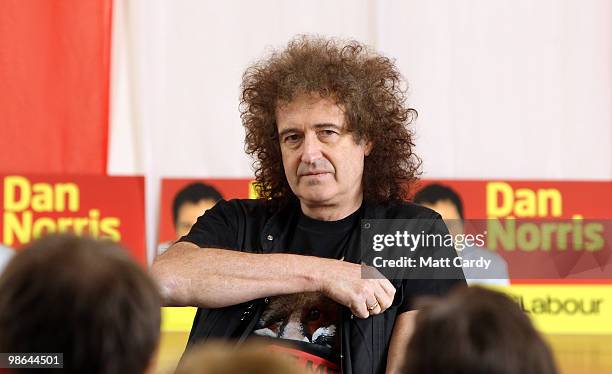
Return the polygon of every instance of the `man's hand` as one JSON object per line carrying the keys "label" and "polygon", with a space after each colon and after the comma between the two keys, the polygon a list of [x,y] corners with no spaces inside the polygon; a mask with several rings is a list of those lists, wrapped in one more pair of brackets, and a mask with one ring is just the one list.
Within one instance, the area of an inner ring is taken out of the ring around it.
{"label": "man's hand", "polygon": [[321,292],[333,300],[351,309],[353,315],[362,318],[381,313],[391,306],[396,291],[391,282],[378,273],[375,269],[367,267],[367,271],[373,271],[379,275],[381,279],[366,279],[362,278],[362,265],[336,260],[329,260],[319,280]]}

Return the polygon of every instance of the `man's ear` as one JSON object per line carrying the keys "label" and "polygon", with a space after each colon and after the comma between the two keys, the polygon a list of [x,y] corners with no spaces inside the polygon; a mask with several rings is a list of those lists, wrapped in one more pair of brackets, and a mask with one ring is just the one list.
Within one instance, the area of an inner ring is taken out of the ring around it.
{"label": "man's ear", "polygon": [[364,147],[365,152],[365,156],[369,156],[373,148],[373,143],[370,141],[366,141],[365,144],[365,149]]}

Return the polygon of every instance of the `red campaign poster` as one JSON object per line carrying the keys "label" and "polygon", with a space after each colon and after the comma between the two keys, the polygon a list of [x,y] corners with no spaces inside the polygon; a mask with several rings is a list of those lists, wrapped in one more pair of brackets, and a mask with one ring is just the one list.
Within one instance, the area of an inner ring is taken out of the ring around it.
{"label": "red campaign poster", "polygon": [[[480,231],[488,230],[487,247],[494,250],[509,263],[510,275],[514,282],[526,283],[557,282],[584,282],[601,283],[609,282],[612,275],[610,239],[612,208],[612,182],[570,181],[439,180],[421,180],[416,190],[431,183],[439,183],[452,188],[460,195],[464,206],[465,218],[486,226]],[[162,182],[160,229],[160,242],[169,242],[176,239],[173,221],[172,202],[178,191],[193,182],[200,181],[216,188],[225,199],[254,197],[249,188],[251,179],[167,179]],[[563,235],[547,235],[569,224],[571,228]]]}
{"label": "red campaign poster", "polygon": [[121,243],[140,264],[146,264],[145,237],[144,177],[81,176],[75,175],[14,175],[0,175],[1,188],[0,203],[2,210],[0,217],[0,226],[2,230],[2,243],[7,246],[18,249],[23,245],[45,234],[59,232],[71,232],[92,237],[110,239]]}
{"label": "red campaign poster", "polygon": [[514,180],[510,181],[496,180],[486,181],[464,180],[425,180],[420,183],[421,188],[431,183],[438,183],[454,189],[462,199],[465,218],[469,220],[473,233],[486,233],[486,247],[506,259],[513,283],[612,283],[612,182],[604,181],[532,181]]}
{"label": "red campaign poster", "polygon": [[173,202],[179,192],[186,187],[194,183],[201,183],[207,186],[211,186],[226,200],[238,198],[242,199],[249,198],[249,186],[252,179],[204,179],[163,179],[161,183],[160,213],[159,222],[159,243],[165,243],[173,241],[177,239],[177,235],[175,229],[173,219]]}
{"label": "red campaign poster", "polygon": [[0,4],[0,146],[4,156],[0,158],[0,173],[62,173],[102,175],[106,174],[109,107],[109,77],[112,0],[3,0]]}
{"label": "red campaign poster", "polygon": [[[586,181],[533,181],[473,180],[425,179],[418,182],[417,190],[431,183],[439,183],[450,187],[458,193],[462,200],[466,219],[506,218],[511,217],[523,219],[565,219],[574,218],[578,215],[585,219],[612,219],[612,182]],[[225,199],[249,197],[249,184],[253,179],[166,179],[162,180],[160,230],[160,241],[173,240],[172,207],[172,200],[179,190],[190,183],[200,181],[216,187],[222,194]]]}
{"label": "red campaign poster", "polygon": [[418,185],[422,187],[430,183],[440,183],[454,189],[462,198],[466,219],[504,218],[511,216],[516,218],[541,219],[568,219],[578,215],[586,219],[612,219],[612,181],[530,181],[514,180],[510,181],[498,180],[422,180]]}

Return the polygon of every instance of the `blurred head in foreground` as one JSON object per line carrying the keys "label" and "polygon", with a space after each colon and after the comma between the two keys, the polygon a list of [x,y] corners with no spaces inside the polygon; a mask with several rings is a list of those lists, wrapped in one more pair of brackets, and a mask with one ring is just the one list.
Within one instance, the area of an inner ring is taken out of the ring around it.
{"label": "blurred head in foreground", "polygon": [[552,374],[557,372],[552,355],[547,345],[535,329],[527,316],[512,299],[501,293],[477,287],[456,289],[448,298],[438,301],[426,302],[419,310],[414,333],[409,343],[404,374],[428,373],[435,374]]}
{"label": "blurred head in foreground", "polygon": [[215,342],[202,345],[190,349],[181,362],[174,374],[268,374],[272,373],[277,374],[305,374],[301,369],[291,362],[290,358],[273,353],[264,346],[253,343],[248,343],[236,348],[236,346],[228,343]]}
{"label": "blurred head in foreground", "polygon": [[[156,288],[144,271],[128,257],[127,253],[112,242],[81,238],[69,235],[52,235],[34,242],[19,252],[8,265],[0,278],[0,352],[20,352],[63,353],[64,368],[57,371],[73,373],[144,373],[152,367],[151,362],[158,343],[160,331],[160,298]],[[30,369],[34,374],[40,369]]]}

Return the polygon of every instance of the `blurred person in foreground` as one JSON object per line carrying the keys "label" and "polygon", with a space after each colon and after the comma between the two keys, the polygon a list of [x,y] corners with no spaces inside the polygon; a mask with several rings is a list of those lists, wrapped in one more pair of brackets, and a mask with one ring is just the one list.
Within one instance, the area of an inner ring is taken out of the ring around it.
{"label": "blurred person in foreground", "polygon": [[[160,297],[154,283],[140,267],[129,258],[127,253],[111,241],[101,241],[64,234],[47,236],[24,247],[11,261],[0,278],[0,352],[63,353],[63,369],[54,369],[59,372],[100,374],[123,373],[150,373],[153,369],[154,355],[158,345],[160,330]],[[18,369],[18,373],[27,372],[38,373],[41,369]]]}
{"label": "blurred person in foreground", "polygon": [[[444,220],[450,232],[454,236],[464,234],[464,207],[461,199],[458,193],[450,187],[435,183],[427,185],[419,190],[414,197],[414,202],[431,209],[440,214]],[[466,260],[477,260],[481,258],[491,261],[488,269],[473,267],[463,269],[468,285],[488,285],[505,286],[510,284],[509,279],[506,261],[499,255],[483,247],[463,244],[462,248],[458,250],[459,256]]]}
{"label": "blurred person in foreground", "polygon": [[300,369],[295,365],[291,358],[272,354],[265,346],[254,344],[246,344],[236,348],[235,346],[220,342],[213,342],[200,345],[193,348],[185,355],[179,367],[174,374],[290,374],[306,374],[307,372]]}
{"label": "blurred person in foreground", "polygon": [[557,374],[557,369],[549,347],[534,327],[527,315],[520,309],[519,305],[504,294],[476,286],[457,290],[445,299],[424,301],[417,316],[415,330],[409,343],[406,356],[406,365],[402,374]]}
{"label": "blurred person in foreground", "polygon": [[[263,340],[316,371],[349,374],[398,372],[416,312],[412,303],[414,296],[444,293],[454,286],[465,283],[461,270],[454,279],[365,279],[361,277],[360,219],[422,219],[428,222],[423,232],[443,235],[448,232],[439,215],[431,210],[406,202],[407,190],[416,179],[420,162],[413,152],[413,135],[408,127],[416,113],[405,105],[405,85],[394,62],[357,42],[302,36],[291,41],[285,49],[272,52],[269,57],[251,66],[243,75],[241,104],[242,122],[246,129],[246,151],[255,158],[256,188],[261,199],[221,201],[199,218],[189,233],[155,260],[152,270],[168,306],[199,306],[189,338],[189,346],[210,339]],[[445,247],[436,252],[442,256],[457,257],[454,249]]]}

